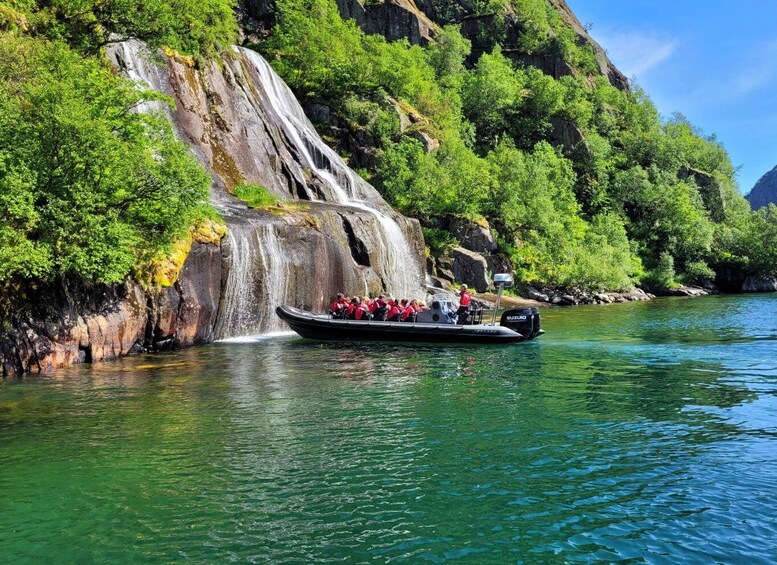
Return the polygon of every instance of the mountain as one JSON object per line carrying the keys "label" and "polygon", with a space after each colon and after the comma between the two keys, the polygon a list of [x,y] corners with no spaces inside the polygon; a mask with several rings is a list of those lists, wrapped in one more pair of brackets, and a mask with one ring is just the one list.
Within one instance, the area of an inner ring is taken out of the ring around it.
{"label": "mountain", "polygon": [[725,280],[739,290],[745,277],[769,275],[777,262],[759,242],[773,240],[774,218],[753,216],[737,191],[732,163],[722,145],[678,115],[664,121],[646,94],[630,85],[562,0],[242,0],[152,0],[138,11],[133,3],[85,2],[51,9],[47,1],[17,3],[0,14],[0,254],[0,368],[3,374],[51,370],[71,363],[101,361],[144,350],[162,350],[279,329],[273,309],[282,302],[320,310],[334,292],[421,296],[424,273],[443,285],[464,282],[487,291],[492,273],[512,271],[517,282],[567,295],[645,286],[656,289]]}
{"label": "mountain", "polygon": [[777,166],[775,168],[763,175],[756,183],[752,189],[745,197],[750,203],[753,211],[772,203],[777,204]]}

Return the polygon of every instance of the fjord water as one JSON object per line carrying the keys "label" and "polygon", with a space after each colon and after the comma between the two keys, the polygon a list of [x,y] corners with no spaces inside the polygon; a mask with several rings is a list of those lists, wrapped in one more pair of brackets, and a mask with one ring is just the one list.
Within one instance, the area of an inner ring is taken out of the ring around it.
{"label": "fjord water", "polygon": [[542,311],[547,335],[532,343],[491,347],[322,344],[286,337],[240,341],[66,370],[52,376],[0,381],[0,556],[3,562],[168,562],[172,561],[290,563],[328,562],[537,563],[608,561],[667,563],[769,563],[777,560],[777,296],[719,297]]}

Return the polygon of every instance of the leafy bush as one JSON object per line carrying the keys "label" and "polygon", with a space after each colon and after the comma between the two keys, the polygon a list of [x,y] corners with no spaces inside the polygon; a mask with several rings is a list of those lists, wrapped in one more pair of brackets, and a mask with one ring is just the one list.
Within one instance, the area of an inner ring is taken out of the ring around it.
{"label": "leafy bush", "polygon": [[676,274],[674,266],[674,258],[667,252],[662,252],[655,265],[652,269],[647,270],[643,278],[642,282],[651,287],[665,289],[678,286],[675,280]]}
{"label": "leafy bush", "polygon": [[170,246],[199,217],[206,213],[210,179],[182,142],[176,140],[166,119],[131,111],[142,101],[163,98],[159,94],[139,90],[98,62],[81,57],[63,43],[29,38],[10,33],[0,35],[0,187],[0,281],[16,277],[51,277],[72,274],[88,280],[113,283],[123,279],[135,264]]}
{"label": "leafy bush", "polygon": [[64,40],[81,52],[96,54],[110,39],[113,33],[128,37],[137,37],[155,46],[166,46],[185,53],[200,55],[211,55],[226,48],[237,40],[237,24],[234,13],[236,7],[235,0],[58,0],[51,1],[34,0],[24,0],[16,3],[19,11],[26,23],[26,29],[34,34],[43,35],[53,40]]}
{"label": "leafy bush", "polygon": [[426,228],[422,228],[425,241],[433,255],[440,255],[448,252],[451,246],[455,245],[457,243],[456,239],[449,231],[433,228]]}
{"label": "leafy bush", "polygon": [[703,261],[694,261],[685,265],[683,272],[682,279],[685,284],[694,285],[699,285],[715,279],[715,272]]}
{"label": "leafy bush", "polygon": [[245,202],[249,207],[261,209],[276,206],[278,205],[279,198],[273,195],[262,185],[249,183],[242,183],[233,188],[233,194],[237,197]]}

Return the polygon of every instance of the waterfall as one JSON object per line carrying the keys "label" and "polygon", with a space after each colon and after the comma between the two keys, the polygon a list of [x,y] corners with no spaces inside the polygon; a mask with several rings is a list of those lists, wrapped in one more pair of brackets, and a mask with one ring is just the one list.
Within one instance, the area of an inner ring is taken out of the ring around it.
{"label": "waterfall", "polygon": [[417,255],[409,244],[401,228],[393,218],[367,201],[359,186],[366,183],[351,170],[335,151],[323,142],[306,116],[291,90],[258,53],[247,48],[235,48],[253,64],[261,80],[259,87],[265,97],[267,104],[275,113],[278,125],[288,140],[297,150],[304,165],[313,171],[328,187],[335,202],[367,213],[376,219],[381,231],[378,250],[385,284],[389,292],[398,297],[418,297],[422,287]]}
{"label": "waterfall", "polygon": [[288,301],[287,281],[290,274],[290,264],[272,223],[251,223],[247,226],[232,225],[227,237],[230,254],[230,266],[224,287],[220,311],[215,331],[216,339],[235,337],[280,331],[285,328],[274,312],[275,307]]}
{"label": "waterfall", "polygon": [[[108,46],[108,55],[122,74],[137,83],[140,88],[149,87],[175,97],[175,111],[162,102],[149,102],[138,106],[137,111],[160,112],[172,122],[179,137],[189,143],[193,153],[217,179],[221,174],[215,170],[214,147],[229,150],[229,146],[242,148],[244,161],[263,165],[262,171],[272,174],[268,159],[295,160],[290,169],[304,168],[305,178],[314,178],[315,188],[304,186],[312,200],[319,199],[347,217],[350,213],[355,232],[368,242],[371,266],[349,266],[349,248],[345,248],[336,262],[347,270],[338,278],[346,288],[315,288],[316,296],[306,296],[304,288],[317,274],[305,270],[311,266],[290,247],[295,244],[276,231],[279,226],[263,219],[233,198],[216,182],[210,198],[227,221],[230,233],[224,242],[226,278],[222,282],[222,296],[215,332],[218,338],[251,335],[284,329],[274,312],[275,306],[300,300],[315,305],[337,291],[365,293],[378,282],[396,297],[421,297],[422,287],[420,258],[408,241],[395,215],[372,187],[352,171],[336,153],[322,141],[289,88],[257,52],[235,46],[238,57],[224,60],[222,69],[215,64],[200,70],[193,70],[174,61],[160,65],[140,40],[129,40]],[[236,126],[227,132],[213,124],[211,104],[224,105],[220,110]],[[290,150],[271,155],[265,153],[275,143],[276,131]],[[256,154],[249,141],[263,138],[265,130],[272,132],[269,146],[256,146]],[[235,176],[256,174],[243,172],[240,159],[235,161]],[[213,88],[215,102],[211,101],[201,88]],[[256,89],[242,89],[237,85],[252,82]],[[339,222],[328,225],[327,229],[338,230]],[[331,218],[331,210],[323,210],[323,217]]]}

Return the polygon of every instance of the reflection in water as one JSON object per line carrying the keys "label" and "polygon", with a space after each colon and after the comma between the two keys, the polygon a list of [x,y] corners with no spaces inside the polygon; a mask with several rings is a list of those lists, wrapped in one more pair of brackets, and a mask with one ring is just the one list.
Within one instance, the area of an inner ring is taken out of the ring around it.
{"label": "reflection in water", "polygon": [[776,296],[695,299],[546,311],[543,323],[549,334],[534,342],[509,347],[423,346],[315,343],[291,336],[229,343],[69,370],[52,377],[0,382],[0,516],[0,555],[20,560],[99,561],[259,561],[263,562],[374,561],[565,562],[590,560],[768,562],[777,554],[777,518],[771,495],[777,474],[774,456],[777,438]]}

